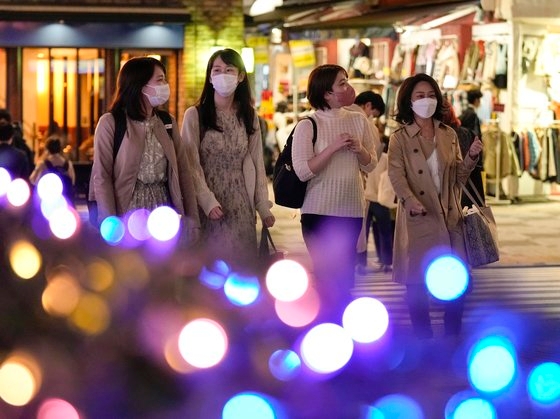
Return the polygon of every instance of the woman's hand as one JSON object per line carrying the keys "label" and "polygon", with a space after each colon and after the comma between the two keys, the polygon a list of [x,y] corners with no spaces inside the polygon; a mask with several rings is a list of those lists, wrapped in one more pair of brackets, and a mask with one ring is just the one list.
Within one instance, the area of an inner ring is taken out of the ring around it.
{"label": "woman's hand", "polygon": [[273,226],[275,222],[275,217],[272,215],[267,217],[263,220],[263,224],[268,228],[273,227]]}
{"label": "woman's hand", "polygon": [[409,208],[409,210],[410,216],[414,217],[420,215],[425,215],[428,213],[427,212],[423,205],[419,202],[415,200],[414,200],[410,203]]}
{"label": "woman's hand", "polygon": [[348,145],[347,143],[347,148],[351,151],[357,154],[361,152],[362,150],[362,146],[361,141],[357,138],[349,134],[345,134],[348,136],[347,139]]}
{"label": "woman's hand", "polygon": [[474,140],[469,149],[468,153],[469,157],[473,160],[476,160],[478,157],[483,148],[483,144],[481,140],[480,140],[478,136],[476,136]]}
{"label": "woman's hand", "polygon": [[340,150],[343,149],[349,149],[350,145],[351,145],[352,141],[350,134],[346,133],[340,133],[336,141],[331,144],[331,146],[335,152]]}
{"label": "woman's hand", "polygon": [[208,215],[208,218],[212,220],[219,220],[224,217],[224,213],[221,207],[219,206],[217,206],[210,210],[210,211]]}

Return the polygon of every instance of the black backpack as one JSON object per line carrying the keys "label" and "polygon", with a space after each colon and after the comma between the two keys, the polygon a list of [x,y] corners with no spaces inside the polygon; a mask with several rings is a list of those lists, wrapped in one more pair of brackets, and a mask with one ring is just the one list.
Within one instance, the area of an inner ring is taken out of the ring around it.
{"label": "black backpack", "polygon": [[[113,162],[115,161],[127,128],[126,112],[119,110],[111,112],[115,121],[115,125],[113,149]],[[95,200],[89,200],[88,198],[87,203],[89,219],[90,223],[95,226],[99,226],[97,203]],[[157,116],[162,120],[171,140],[172,138],[172,120],[170,114],[164,110],[155,109]],[[90,177],[90,181],[88,187],[88,197],[89,195],[89,188],[92,183],[93,173]]]}
{"label": "black backpack", "polygon": [[63,187],[63,194],[72,205],[74,201],[74,186],[71,178],[68,172],[69,166],[69,162],[65,161],[64,165],[60,166],[57,166],[47,159],[45,159],[44,162],[48,172],[55,174],[59,177],[62,183]]}
{"label": "black backpack", "polygon": [[[293,168],[292,155],[292,144],[295,127],[294,127],[288,137],[285,146],[279,155],[274,168],[273,179],[273,190],[275,203],[279,205],[291,208],[301,208],[305,197],[307,182],[302,182],[298,177]],[[317,134],[317,128],[316,123],[313,118],[307,117],[311,122],[313,126],[313,133],[312,144],[315,145]]]}

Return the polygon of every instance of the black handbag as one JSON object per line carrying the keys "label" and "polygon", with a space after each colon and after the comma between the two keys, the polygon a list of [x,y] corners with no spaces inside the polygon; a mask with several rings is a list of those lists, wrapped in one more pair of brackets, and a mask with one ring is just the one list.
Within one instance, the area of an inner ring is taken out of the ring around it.
{"label": "black handbag", "polygon": [[259,247],[259,265],[263,272],[266,272],[271,265],[277,261],[284,259],[285,256],[283,252],[278,251],[273,241],[269,229],[263,225],[261,232],[261,237]]}

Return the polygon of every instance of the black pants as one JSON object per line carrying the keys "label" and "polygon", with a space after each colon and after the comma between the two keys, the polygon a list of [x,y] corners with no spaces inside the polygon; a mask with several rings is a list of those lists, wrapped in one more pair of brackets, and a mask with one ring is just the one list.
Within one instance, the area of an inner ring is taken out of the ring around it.
{"label": "black pants", "polygon": [[301,218],[302,234],[313,264],[317,290],[321,298],[322,306],[332,313],[340,313],[339,309],[351,301],[351,290],[354,286],[354,273],[357,241],[361,230],[362,218],[340,217],[311,214],[302,214]]}
{"label": "black pants", "polygon": [[[392,259],[393,243],[395,223],[391,218],[391,214],[390,209],[376,202],[369,202],[368,209],[365,221],[365,235],[366,247],[369,237],[370,228],[373,234],[375,248],[378,256],[379,262],[384,265],[392,265]],[[366,251],[358,254],[358,264],[367,265],[367,248]]]}
{"label": "black pants", "polygon": [[[414,332],[418,338],[429,338],[433,337],[433,331],[431,326],[429,300],[428,292],[424,284],[411,284],[406,286],[406,297],[411,321]],[[445,335],[450,336],[461,334],[462,320],[464,309],[464,296],[458,299],[444,303],[444,325]]]}

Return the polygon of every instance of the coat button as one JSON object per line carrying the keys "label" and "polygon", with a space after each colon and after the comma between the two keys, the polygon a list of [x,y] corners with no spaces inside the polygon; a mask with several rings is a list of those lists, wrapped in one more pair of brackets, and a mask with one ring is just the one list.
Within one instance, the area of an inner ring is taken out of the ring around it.
{"label": "coat button", "polygon": [[421,169],[417,172],[420,174],[424,173],[423,172],[423,170]]}
{"label": "coat button", "polygon": [[419,193],[420,195],[424,195],[424,191],[420,191]]}
{"label": "coat button", "polygon": [[413,149],[414,154],[415,153],[418,153],[420,151],[417,149]]}

